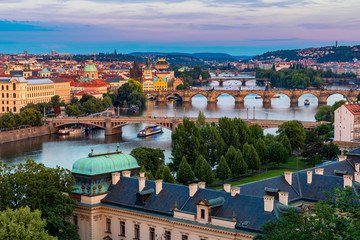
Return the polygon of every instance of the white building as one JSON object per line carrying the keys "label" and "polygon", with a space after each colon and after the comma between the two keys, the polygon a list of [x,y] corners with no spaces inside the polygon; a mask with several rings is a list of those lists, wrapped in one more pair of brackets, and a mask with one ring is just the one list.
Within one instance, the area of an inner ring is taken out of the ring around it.
{"label": "white building", "polygon": [[352,142],[360,140],[360,103],[346,103],[334,111],[334,141]]}

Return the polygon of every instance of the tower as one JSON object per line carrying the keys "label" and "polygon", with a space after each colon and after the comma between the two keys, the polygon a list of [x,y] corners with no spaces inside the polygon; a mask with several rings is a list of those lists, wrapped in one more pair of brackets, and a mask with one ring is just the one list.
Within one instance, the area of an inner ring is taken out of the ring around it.
{"label": "tower", "polygon": [[143,72],[141,68],[139,66],[137,58],[135,57],[134,61],[133,66],[134,67],[130,68],[130,78],[135,80],[141,83],[142,83],[142,80]]}
{"label": "tower", "polygon": [[338,46],[338,41],[336,40],[335,44],[336,42],[336,49]]}

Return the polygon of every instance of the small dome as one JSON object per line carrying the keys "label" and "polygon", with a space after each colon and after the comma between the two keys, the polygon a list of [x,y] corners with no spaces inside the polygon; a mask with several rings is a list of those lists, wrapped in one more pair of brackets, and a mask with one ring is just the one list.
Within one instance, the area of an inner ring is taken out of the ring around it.
{"label": "small dome", "polygon": [[42,69],[40,73],[50,73],[50,72],[47,68],[43,68],[45,69]]}
{"label": "small dome", "polygon": [[115,152],[111,153],[94,155],[92,152],[89,156],[78,160],[74,163],[72,169],[72,173],[87,175],[96,175],[115,172],[132,169],[141,168],[138,164],[136,159],[130,155],[119,152]]}
{"label": "small dome", "polygon": [[98,72],[97,68],[96,67],[92,62],[93,61],[89,61],[89,64],[86,65],[84,69],[84,72]]}

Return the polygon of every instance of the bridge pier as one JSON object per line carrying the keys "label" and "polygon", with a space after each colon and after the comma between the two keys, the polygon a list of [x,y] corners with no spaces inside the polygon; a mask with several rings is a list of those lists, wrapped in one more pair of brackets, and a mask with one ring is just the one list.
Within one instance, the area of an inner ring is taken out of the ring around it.
{"label": "bridge pier", "polygon": [[241,81],[242,85],[241,83],[242,86],[246,86],[246,81]]}
{"label": "bridge pier", "polygon": [[298,107],[298,99],[292,98],[290,100],[290,107]]}
{"label": "bridge pier", "polygon": [[220,80],[219,82],[219,86],[223,86],[223,81]]}
{"label": "bridge pier", "polygon": [[266,108],[271,108],[271,98],[265,97],[263,97],[263,107]]}
{"label": "bridge pier", "polygon": [[327,105],[327,97],[318,97],[318,106],[320,106]]}
{"label": "bridge pier", "polygon": [[108,136],[117,134],[121,134],[122,132],[122,127],[113,128],[112,125],[111,119],[112,118],[109,117],[105,118],[105,136]]}

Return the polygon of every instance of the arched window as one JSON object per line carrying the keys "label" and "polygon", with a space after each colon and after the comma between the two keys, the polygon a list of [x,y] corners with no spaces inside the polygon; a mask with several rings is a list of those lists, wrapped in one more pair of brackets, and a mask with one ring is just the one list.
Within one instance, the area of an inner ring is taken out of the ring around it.
{"label": "arched window", "polygon": [[16,98],[16,93],[13,93],[13,98]]}
{"label": "arched window", "polygon": [[6,97],[9,98],[9,93],[8,94],[7,92]]}
{"label": "arched window", "polygon": [[2,90],[4,90],[4,84],[2,87]]}
{"label": "arched window", "polygon": [[13,90],[16,90],[16,85],[17,84],[13,83]]}
{"label": "arched window", "polygon": [[7,84],[6,89],[7,90],[9,90],[9,86]]}
{"label": "arched window", "polygon": [[15,114],[16,111],[16,107],[13,107],[13,111]]}
{"label": "arched window", "polygon": [[4,93],[2,93],[2,98],[4,98]]}
{"label": "arched window", "polygon": [[5,107],[3,105],[2,110],[3,113],[5,111]]}
{"label": "arched window", "polygon": [[9,107],[7,107],[7,113],[9,111]]}

